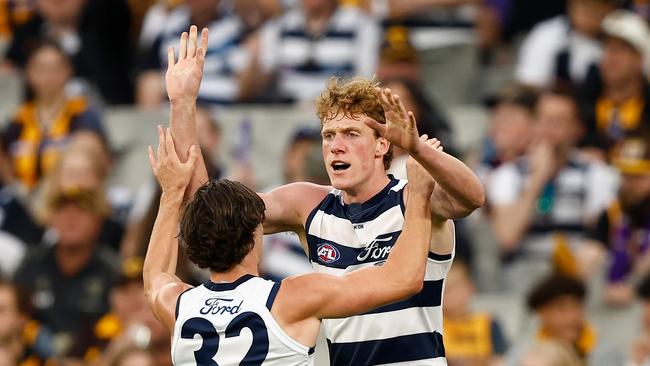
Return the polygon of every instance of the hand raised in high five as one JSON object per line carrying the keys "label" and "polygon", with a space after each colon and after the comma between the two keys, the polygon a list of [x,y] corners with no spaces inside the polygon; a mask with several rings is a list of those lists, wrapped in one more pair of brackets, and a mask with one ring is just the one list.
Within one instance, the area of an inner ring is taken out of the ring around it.
{"label": "hand raised in high five", "polygon": [[[413,157],[409,157],[407,164],[407,176],[409,184],[409,193],[410,197],[417,197],[417,199],[428,199],[431,195],[435,187],[436,183],[433,178],[424,167],[416,161]],[[422,148],[429,148],[441,151],[443,150],[440,141],[434,138],[428,140],[428,136],[425,134],[418,139],[425,144]]]}
{"label": "hand raised in high five", "polygon": [[376,90],[376,94],[384,110],[386,121],[385,125],[369,118],[363,121],[368,126],[376,131],[390,142],[403,149],[411,155],[416,154],[420,146],[418,137],[419,137],[414,114],[406,109],[398,96],[389,89],[382,89],[378,87]]}
{"label": "hand raised in high five", "polygon": [[196,146],[192,145],[189,150],[189,157],[185,163],[181,162],[176,152],[170,128],[158,127],[159,137],[159,142],[156,155],[152,146],[149,146],[149,160],[154,174],[161,186],[163,193],[180,195],[182,197],[190,181],[195,164],[199,156]]}
{"label": "hand raised in high five", "polygon": [[183,32],[180,39],[179,52],[178,60],[176,61],[173,47],[168,47],[168,66],[166,74],[166,86],[168,95],[170,102],[185,101],[196,101],[198,94],[200,85],[203,75],[204,62],[208,44],[208,29],[204,28],[201,33],[201,46],[197,48],[198,43],[197,34],[197,27],[193,25],[190,29],[189,33]]}

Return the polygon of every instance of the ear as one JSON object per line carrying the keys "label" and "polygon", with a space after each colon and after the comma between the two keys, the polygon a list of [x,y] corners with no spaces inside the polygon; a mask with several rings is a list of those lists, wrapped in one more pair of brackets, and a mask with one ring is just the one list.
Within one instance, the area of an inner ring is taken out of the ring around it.
{"label": "ear", "polygon": [[382,157],[387,153],[388,153],[390,146],[390,142],[386,139],[382,137],[378,137],[376,142],[375,157]]}

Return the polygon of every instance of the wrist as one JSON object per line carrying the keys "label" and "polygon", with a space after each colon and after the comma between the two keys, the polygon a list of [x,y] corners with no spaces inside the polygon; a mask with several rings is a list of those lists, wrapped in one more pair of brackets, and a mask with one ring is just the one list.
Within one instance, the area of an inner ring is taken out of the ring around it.
{"label": "wrist", "polygon": [[160,200],[161,205],[178,206],[180,207],[182,203],[184,195],[184,190],[178,189],[169,189],[162,192]]}
{"label": "wrist", "polygon": [[172,107],[177,107],[175,108],[184,107],[189,107],[191,108],[196,106],[197,97],[177,97],[171,98],[170,96],[169,100]]}

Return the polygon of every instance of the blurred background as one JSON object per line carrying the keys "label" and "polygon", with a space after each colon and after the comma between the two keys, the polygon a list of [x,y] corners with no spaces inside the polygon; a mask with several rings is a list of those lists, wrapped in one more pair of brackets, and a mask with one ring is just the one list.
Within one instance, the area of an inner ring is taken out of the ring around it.
{"label": "blurred background", "polygon": [[[211,30],[199,100],[198,125],[201,147],[211,177],[237,179],[261,192],[296,180],[327,184],[313,102],[330,76],[371,76],[397,93],[417,117],[419,131],[442,140],[446,151],[465,161],[479,176],[486,190],[487,206],[457,223],[456,259],[445,287],[445,349],[451,366],[480,365],[650,365],[650,55],[650,0],[48,0],[0,0],[0,274],[0,365],[171,365],[169,336],[148,310],[143,292],[142,265],[161,193],[147,163],[146,146],[155,142],[157,124],[168,124],[168,106],[164,85],[166,51],[192,23]],[[295,235],[283,233],[266,237],[263,276],[276,280],[312,269]],[[201,284],[207,275],[181,258],[178,271],[186,282]],[[406,156],[397,154],[390,172],[403,178]],[[318,347],[316,364],[327,365],[326,349]]]}

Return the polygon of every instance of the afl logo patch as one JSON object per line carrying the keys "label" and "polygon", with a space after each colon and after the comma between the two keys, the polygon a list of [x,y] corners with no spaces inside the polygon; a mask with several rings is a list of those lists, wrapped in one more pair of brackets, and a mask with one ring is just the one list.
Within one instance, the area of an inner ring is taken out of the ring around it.
{"label": "afl logo patch", "polygon": [[317,255],[319,260],[324,263],[331,263],[336,261],[340,258],[340,254],[338,250],[334,246],[330,244],[325,243],[319,245],[317,249]]}

